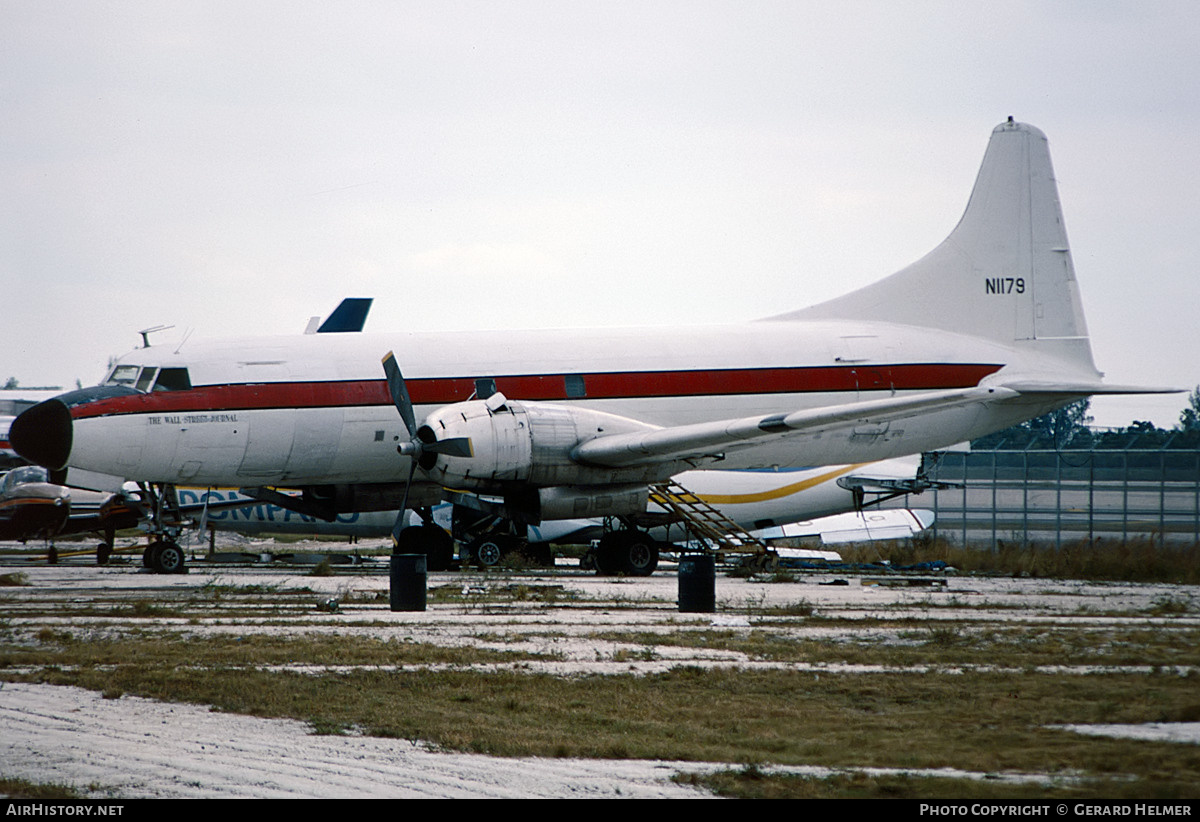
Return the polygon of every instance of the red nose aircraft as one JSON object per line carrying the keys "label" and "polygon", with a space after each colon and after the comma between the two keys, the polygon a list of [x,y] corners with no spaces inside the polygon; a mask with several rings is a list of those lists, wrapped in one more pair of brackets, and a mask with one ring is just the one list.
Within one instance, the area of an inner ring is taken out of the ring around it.
{"label": "red nose aircraft", "polygon": [[499,332],[318,334],[187,342],[177,347],[148,345],[121,358],[102,385],[68,393],[27,410],[11,425],[11,445],[24,457],[56,471],[71,468],[71,484],[116,484],[131,479],[156,486],[165,506],[175,485],[245,487],[256,497],[330,518],[339,511],[402,509],[395,536],[402,551],[439,552],[448,536],[434,525],[402,527],[405,509],[424,511],[441,499],[488,510],[507,523],[604,516],[624,523],[600,540],[601,555],[646,555],[658,550],[635,529],[632,517],[646,510],[649,485],[694,468],[783,470],[875,461],[945,447],[1030,419],[1092,394],[1160,391],[1103,384],[1093,361],[1045,135],[1011,118],[994,129],[964,216],[945,241],[922,259],[879,282],[829,302],[752,322],[714,327]]}

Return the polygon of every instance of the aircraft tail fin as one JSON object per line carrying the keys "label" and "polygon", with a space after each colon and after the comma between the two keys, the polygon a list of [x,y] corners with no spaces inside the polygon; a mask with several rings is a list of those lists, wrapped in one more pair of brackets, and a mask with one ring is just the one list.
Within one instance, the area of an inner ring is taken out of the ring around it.
{"label": "aircraft tail fin", "polygon": [[361,333],[374,298],[344,298],[330,316],[316,329],[315,333]]}
{"label": "aircraft tail fin", "polygon": [[1007,345],[1032,348],[1065,361],[1087,373],[1096,374],[1046,138],[1039,128],[1009,120],[994,129],[964,215],[949,236],[928,255],[889,277],[844,296],[814,306],[768,319],[842,319],[893,322],[990,338]]}

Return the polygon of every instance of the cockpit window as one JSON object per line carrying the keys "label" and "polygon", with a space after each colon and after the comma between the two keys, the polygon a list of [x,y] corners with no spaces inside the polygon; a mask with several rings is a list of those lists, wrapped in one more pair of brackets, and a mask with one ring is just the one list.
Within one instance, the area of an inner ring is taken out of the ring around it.
{"label": "cockpit window", "polygon": [[117,365],[113,370],[108,378],[104,383],[108,385],[120,385],[133,386],[137,381],[140,369],[140,366],[130,365]]}
{"label": "cockpit window", "polygon": [[143,392],[189,390],[191,386],[189,374],[186,368],[160,368],[152,366],[142,367],[135,365],[117,365],[103,384],[129,386]]}
{"label": "cockpit window", "polygon": [[141,375],[137,381],[136,388],[140,391],[147,392],[153,384],[154,378],[158,369],[151,367],[147,367],[142,369]]}
{"label": "cockpit window", "polygon": [[4,476],[3,481],[0,485],[0,491],[7,494],[18,485],[31,482],[48,482],[48,474],[45,469],[37,466],[24,466],[11,470]]}
{"label": "cockpit window", "polygon": [[187,368],[162,368],[159,372],[153,391],[169,391],[190,390],[192,386]]}

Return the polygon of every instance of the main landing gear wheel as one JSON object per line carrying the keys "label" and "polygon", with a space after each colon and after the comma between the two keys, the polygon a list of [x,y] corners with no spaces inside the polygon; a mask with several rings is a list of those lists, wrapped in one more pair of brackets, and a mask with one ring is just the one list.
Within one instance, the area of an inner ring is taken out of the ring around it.
{"label": "main landing gear wheel", "polygon": [[642,531],[630,529],[610,532],[600,539],[595,556],[598,571],[602,574],[624,574],[630,576],[649,576],[656,570],[659,559],[658,543]]}
{"label": "main landing gear wheel", "polygon": [[396,540],[395,553],[404,554],[423,554],[427,557],[426,571],[444,571],[449,570],[453,557],[453,540],[447,532],[437,525],[426,524],[417,526],[410,526],[401,530]]}
{"label": "main landing gear wheel", "polygon": [[468,547],[470,560],[482,568],[492,568],[500,564],[504,558],[519,548],[519,541],[515,536],[500,534],[498,535],[484,535],[471,542]]}
{"label": "main landing gear wheel", "polygon": [[178,544],[171,541],[155,541],[148,546],[143,555],[143,564],[156,573],[165,574],[175,574],[186,573],[186,559],[183,551]]}

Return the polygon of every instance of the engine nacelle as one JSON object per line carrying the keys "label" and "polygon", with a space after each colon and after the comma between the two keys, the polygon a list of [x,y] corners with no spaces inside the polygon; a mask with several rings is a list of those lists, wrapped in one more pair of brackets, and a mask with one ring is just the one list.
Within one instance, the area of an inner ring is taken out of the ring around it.
{"label": "engine nacelle", "polygon": [[643,514],[648,509],[649,485],[644,483],[630,485],[592,487],[588,486],[561,486],[531,489],[527,493],[505,498],[505,503],[520,511],[531,523],[546,520],[580,519]]}
{"label": "engine nacelle", "polygon": [[572,460],[570,454],[579,443],[606,434],[652,431],[656,427],[636,420],[588,409],[571,408],[550,403],[509,401],[499,394],[488,399],[458,403],[441,408],[427,417],[417,436],[427,442],[466,437],[471,441],[472,456],[437,454],[421,461],[432,480],[446,487],[497,493],[516,483],[541,487],[651,482],[669,477],[668,467],[662,465],[620,469],[583,465]]}

